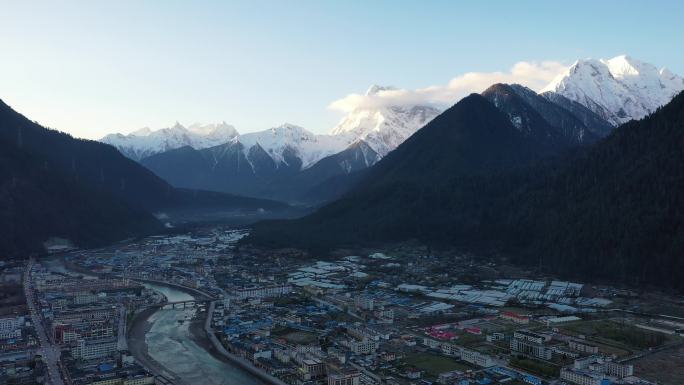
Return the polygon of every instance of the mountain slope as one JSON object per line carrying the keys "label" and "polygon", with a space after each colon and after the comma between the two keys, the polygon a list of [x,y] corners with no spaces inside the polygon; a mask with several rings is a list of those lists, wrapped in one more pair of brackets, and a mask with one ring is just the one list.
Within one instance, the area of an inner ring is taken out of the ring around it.
{"label": "mountain slope", "polygon": [[588,108],[615,126],[633,119],[640,119],[671,100],[676,95],[684,89],[684,79],[666,69],[658,70],[655,66],[624,55],[607,60],[583,59],[576,62],[541,91],[541,93],[551,91],[577,102]]}
{"label": "mountain slope", "polygon": [[122,156],[114,147],[94,141],[75,139],[67,134],[47,129],[29,120],[0,101],[0,137],[31,155],[49,162],[50,167],[94,189],[104,191],[130,204],[152,209],[174,204],[176,198],[172,187],[149,171],[133,161]]}
{"label": "mountain slope", "polygon": [[[613,127],[590,110],[580,104],[571,102],[565,107],[560,104],[562,96],[556,94],[553,99],[540,95],[528,88],[517,84],[505,85],[497,84],[482,93],[486,97],[501,109],[505,106],[504,101],[517,99],[514,104],[528,106],[542,118],[550,127],[550,137],[554,137],[568,145],[579,145],[591,143],[609,134]],[[507,115],[517,112],[515,106],[510,106]],[[519,120],[524,124],[525,118]],[[499,99],[499,103],[493,102]]]}
{"label": "mountain slope", "polygon": [[560,94],[548,91],[540,94],[540,96],[555,104],[571,113],[576,118],[580,120],[582,124],[599,137],[605,137],[614,129],[613,125],[583,105],[575,101],[571,100]]}
{"label": "mountain slope", "polygon": [[321,159],[312,166],[295,174],[277,178],[263,188],[267,195],[286,200],[314,204],[331,200],[340,196],[354,185],[356,178],[350,175],[366,169],[374,164],[380,159],[380,155],[373,150],[365,141],[359,140],[340,152]]}
{"label": "mountain slope", "polygon": [[507,218],[500,218],[510,237],[507,243],[520,251],[515,254],[520,262],[540,263],[549,270],[623,281],[636,284],[651,284],[683,290],[684,259],[681,252],[684,246],[684,197],[681,193],[684,184],[684,93],[680,93],[672,102],[641,121],[630,122],[616,129],[613,134],[588,151],[557,170],[545,173],[544,177],[526,185],[507,201]]}
{"label": "mountain slope", "polygon": [[440,202],[454,199],[461,194],[470,194],[467,190],[451,191],[441,188],[454,180],[478,181],[483,175],[503,175],[551,153],[546,144],[525,136],[509,122],[508,118],[482,96],[474,94],[465,98],[433,120],[365,173],[355,188],[338,201],[325,206],[315,213],[298,221],[266,223],[256,227],[251,239],[268,244],[279,244],[289,242],[316,248],[419,237],[429,230],[428,222],[441,220]]}
{"label": "mountain slope", "polygon": [[[143,159],[141,163],[146,167],[176,186],[186,188],[202,189],[254,196],[262,196],[261,192],[264,185],[279,173],[286,175],[298,171],[301,165],[295,157],[288,155],[289,151],[284,152],[283,161],[280,166],[272,158],[259,144],[252,146],[246,153],[244,144],[237,141],[233,141],[222,145],[206,149],[197,150],[187,146]],[[289,167],[288,162],[294,164]]]}
{"label": "mountain slope", "polygon": [[163,227],[152,215],[141,209],[135,208],[104,192],[89,188],[74,177],[64,174],[50,161],[39,156],[29,154],[0,136],[0,254],[1,258],[14,257],[25,257],[31,254],[44,252],[43,243],[54,237],[66,239],[81,247],[95,246],[134,236],[160,231]]}

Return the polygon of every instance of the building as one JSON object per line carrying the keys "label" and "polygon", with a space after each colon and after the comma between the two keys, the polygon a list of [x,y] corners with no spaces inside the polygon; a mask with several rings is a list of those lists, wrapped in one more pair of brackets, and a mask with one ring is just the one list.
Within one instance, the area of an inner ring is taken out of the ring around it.
{"label": "building", "polygon": [[461,360],[477,365],[481,367],[490,367],[496,364],[491,356],[472,350],[464,348],[460,348],[460,356]]}
{"label": "building", "polygon": [[300,374],[303,380],[307,381],[325,376],[326,372],[326,365],[320,360],[316,358],[310,358],[302,360],[300,368]]}
{"label": "building", "polygon": [[552,357],[552,350],[543,344],[548,340],[547,336],[528,331],[516,331],[510,343],[510,348],[512,351],[521,353],[545,360],[550,360]]}
{"label": "building", "polygon": [[575,384],[582,385],[610,385],[612,382],[610,378],[608,378],[604,375],[587,371],[575,369],[576,368],[562,368],[560,374],[561,380],[569,381]]}
{"label": "building", "polygon": [[117,350],[117,338],[109,338],[107,339],[86,340],[82,339],[77,341],[75,345],[71,349],[72,356],[76,359],[87,360],[106,357],[116,352]]}
{"label": "building", "polygon": [[0,318],[0,332],[12,331],[19,328],[23,326],[25,322],[25,319],[22,315],[17,317],[4,317]]}
{"label": "building", "polygon": [[363,295],[355,297],[354,301],[356,308],[364,310],[373,311],[375,306],[375,301],[372,297]]}
{"label": "building", "polygon": [[576,359],[573,366],[568,368],[561,369],[561,378],[580,385],[601,385],[613,383],[616,379],[620,379],[626,377],[633,376],[633,366],[622,364],[607,360],[600,356],[593,356],[585,358]]}
{"label": "building", "polygon": [[328,385],[360,385],[360,373],[358,370],[350,369],[340,371],[328,374]]}
{"label": "building", "polygon": [[76,341],[82,339],[86,340],[112,337],[114,333],[113,327],[111,322],[90,322],[86,321],[84,322],[72,323],[68,324],[58,323],[53,324],[52,329],[54,341],[60,344],[64,344]]}
{"label": "building", "polygon": [[71,383],[74,385],[149,385],[155,384],[155,380],[153,376],[137,365],[128,366],[121,368],[113,368],[108,364],[101,364],[96,367],[90,368],[86,368],[85,370],[72,368],[70,371],[71,375]]}
{"label": "building", "polygon": [[539,344],[542,344],[549,341],[551,339],[550,335],[537,333],[531,331],[525,330],[514,331],[513,339],[517,339],[524,340]]}
{"label": "building", "polygon": [[568,343],[568,347],[573,350],[577,351],[581,353],[594,354],[598,354],[598,347],[582,340],[571,339]]}
{"label": "building", "polygon": [[25,319],[22,315],[17,317],[4,317],[0,318],[0,339],[18,338],[21,337],[21,328],[25,323]]}
{"label": "building", "polygon": [[292,290],[292,286],[288,284],[284,284],[282,285],[262,286],[248,287],[239,289],[235,291],[235,297],[240,300],[250,299],[265,298],[269,298],[278,297],[289,294]]}
{"label": "building", "polygon": [[450,343],[441,343],[440,346],[442,352],[447,355],[452,356],[460,356],[461,354],[461,347],[457,345]]}
{"label": "building", "polygon": [[486,335],[486,341],[491,342],[499,341],[503,341],[505,338],[505,337],[504,333],[496,332],[494,332],[494,333]]}
{"label": "building", "polygon": [[379,347],[379,343],[376,341],[365,339],[360,341],[351,339],[350,344],[350,349],[353,353],[358,354],[366,355],[374,353]]}
{"label": "building", "polygon": [[394,321],[395,314],[393,309],[383,308],[382,309],[378,309],[373,312],[374,316],[380,320],[380,322],[387,323],[393,323]]}
{"label": "building", "polygon": [[527,316],[518,314],[514,312],[508,311],[503,311],[499,314],[499,318],[520,324],[529,324],[530,320],[531,319]]}
{"label": "building", "polygon": [[627,365],[609,361],[604,362],[605,373],[611,376],[616,376],[614,377],[622,378],[634,375],[633,365]]}
{"label": "building", "polygon": [[579,370],[587,370],[599,373],[601,373],[620,378],[632,376],[634,372],[632,365],[621,364],[608,360],[601,356],[592,356],[581,359],[576,359],[574,362],[573,368]]}

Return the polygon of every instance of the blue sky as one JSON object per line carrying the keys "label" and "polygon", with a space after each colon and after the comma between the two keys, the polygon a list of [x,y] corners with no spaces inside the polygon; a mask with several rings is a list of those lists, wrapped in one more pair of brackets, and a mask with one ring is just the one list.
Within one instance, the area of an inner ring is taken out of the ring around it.
{"label": "blue sky", "polygon": [[98,138],[109,132],[128,132],[141,127],[162,128],[175,123],[226,121],[245,133],[289,122],[317,132],[328,132],[343,115],[344,108],[332,109],[330,104],[352,93],[362,93],[373,83],[412,89],[445,85],[466,72],[508,72],[518,62],[540,63],[547,61],[568,64],[582,57],[607,58],[624,53],[684,75],[683,25],[684,2],[676,1],[326,1],[115,1],[6,2],[0,13],[0,98],[35,121],[81,137]]}

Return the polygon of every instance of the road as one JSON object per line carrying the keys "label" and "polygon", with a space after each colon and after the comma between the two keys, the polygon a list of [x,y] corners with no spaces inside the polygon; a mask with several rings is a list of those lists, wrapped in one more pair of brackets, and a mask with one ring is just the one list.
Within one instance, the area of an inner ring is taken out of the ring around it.
{"label": "road", "polygon": [[123,304],[119,304],[118,334],[117,332],[118,338],[118,351],[128,350],[128,347],[126,335],[127,307]]}
{"label": "road", "polygon": [[54,345],[49,339],[44,327],[42,315],[37,309],[31,276],[31,273],[35,260],[31,257],[27,264],[23,279],[23,283],[24,291],[32,322],[34,326],[40,347],[39,351],[46,365],[48,376],[48,383],[54,385],[63,385],[64,383],[59,369],[60,365],[60,356],[61,352],[58,346]]}

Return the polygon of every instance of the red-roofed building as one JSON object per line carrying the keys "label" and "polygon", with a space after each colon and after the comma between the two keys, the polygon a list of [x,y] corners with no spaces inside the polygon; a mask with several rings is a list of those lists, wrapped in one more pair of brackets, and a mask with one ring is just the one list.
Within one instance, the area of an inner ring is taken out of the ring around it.
{"label": "red-roofed building", "polygon": [[528,316],[522,315],[519,314],[514,312],[508,311],[502,311],[499,315],[500,318],[514,322],[520,324],[527,324],[530,322],[530,318]]}

